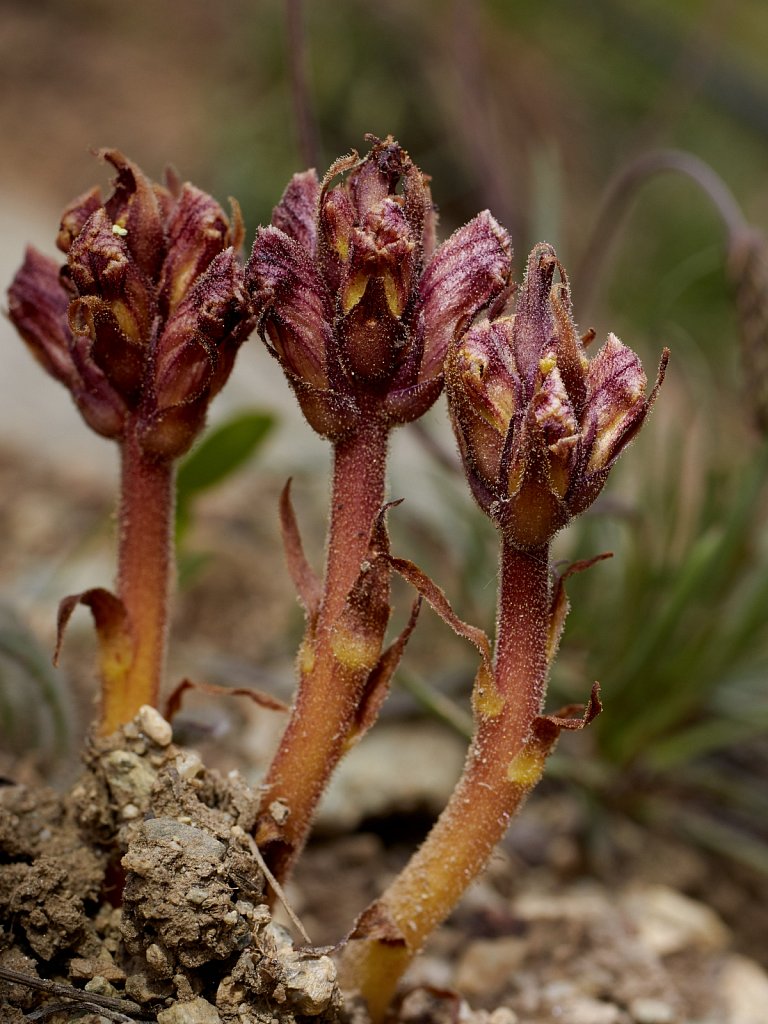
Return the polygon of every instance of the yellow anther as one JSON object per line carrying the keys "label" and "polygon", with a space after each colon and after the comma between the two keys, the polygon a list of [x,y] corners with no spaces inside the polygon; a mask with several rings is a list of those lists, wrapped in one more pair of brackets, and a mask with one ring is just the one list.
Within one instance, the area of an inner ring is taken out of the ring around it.
{"label": "yellow anther", "polygon": [[539,368],[542,375],[546,375],[552,371],[557,365],[556,355],[554,353],[550,353],[542,358],[539,364]]}

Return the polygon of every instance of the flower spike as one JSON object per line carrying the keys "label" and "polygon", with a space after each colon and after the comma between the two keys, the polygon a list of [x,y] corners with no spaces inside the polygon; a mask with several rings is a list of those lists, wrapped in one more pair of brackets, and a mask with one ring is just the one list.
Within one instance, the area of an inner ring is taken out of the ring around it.
{"label": "flower spike", "polygon": [[[242,272],[233,246],[241,234],[237,214],[232,224],[214,199],[187,183],[173,191],[150,182],[138,167],[114,149],[99,154],[116,169],[113,194],[104,202],[97,188],[76,199],[63,213],[57,244],[67,260],[60,270],[52,260],[30,249],[9,290],[9,316],[43,367],[69,389],[87,423],[99,433],[121,442],[136,423],[144,450],[155,458],[176,459],[189,448],[201,427],[210,400],[229,375],[235,352],[252,327],[242,286]],[[173,362],[174,384],[169,386],[167,370]]]}
{"label": "flower spike", "polygon": [[293,177],[273,215],[272,226],[259,230],[246,271],[246,283],[264,340],[282,365],[309,422],[316,431],[334,441],[357,430],[362,420],[374,417],[388,428],[418,418],[435,401],[443,385],[443,364],[449,343],[464,333],[474,317],[494,300],[509,281],[511,248],[506,233],[486,210],[458,231],[434,253],[434,214],[428,180],[396,142],[369,137],[373,147],[362,159],[355,152],[335,162],[321,184],[313,170]]}
{"label": "flower spike", "polygon": [[[512,543],[525,550],[546,543],[575,515],[585,510],[597,497],[613,464],[644,422],[656,398],[665,373],[669,353],[664,349],[655,385],[647,394],[647,379],[637,356],[613,334],[590,362],[573,320],[568,279],[551,246],[540,244],[532,251],[514,315],[477,324],[449,351],[446,374],[451,416],[468,478],[477,501]],[[562,282],[554,284],[554,272],[559,271]]]}

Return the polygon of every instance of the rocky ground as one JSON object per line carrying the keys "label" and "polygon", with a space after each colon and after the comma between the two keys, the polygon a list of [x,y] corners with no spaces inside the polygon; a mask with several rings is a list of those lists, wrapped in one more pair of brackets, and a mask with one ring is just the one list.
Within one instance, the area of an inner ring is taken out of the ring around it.
{"label": "rocky ground", "polygon": [[[119,733],[88,745],[83,773],[67,793],[8,783],[0,791],[0,1005],[4,1020],[97,1021],[155,1020],[162,1024],[244,1024],[365,1021],[352,992],[345,1000],[337,985],[332,946],[317,947],[306,939],[335,934],[337,943],[348,925],[339,916],[370,897],[396,867],[402,851],[371,832],[330,840],[311,849],[289,897],[291,907],[273,918],[265,901],[266,883],[250,833],[259,794],[234,770],[224,775],[206,768],[197,753],[173,745],[171,726],[149,707]],[[768,1004],[768,978],[757,962],[734,950],[735,936],[711,908],[668,885],[638,876],[614,887],[586,877],[563,878],[564,852],[533,868],[522,861],[526,840],[514,836],[408,974],[396,1015],[401,1022],[499,1024],[760,1024]]]}
{"label": "rocky ground", "polygon": [[[85,746],[84,765],[77,756],[93,699],[93,643],[87,615],[74,624],[52,700],[68,710],[70,755],[54,750],[46,703],[31,676],[0,761],[0,1020],[157,1021],[161,1024],[228,1024],[366,1021],[353,995],[340,993],[335,978],[334,951],[357,915],[393,875],[443,803],[462,762],[464,743],[457,734],[420,716],[397,693],[381,723],[344,763],[321,811],[317,833],[286,893],[311,942],[278,903],[273,918],[264,900],[266,885],[248,832],[255,816],[259,774],[280,729],[280,716],[243,701],[192,695],[171,726],[149,711],[120,735]],[[686,841],[606,817],[600,842],[611,854],[595,857],[590,812],[573,794],[551,784],[527,805],[490,867],[409,971],[395,1015],[398,1021],[422,1024],[761,1024],[767,1019],[765,882],[694,850]],[[281,482],[269,472],[235,481],[200,508],[192,546],[213,552],[202,573],[178,594],[172,674],[262,687],[286,698],[291,686],[290,650],[301,622],[279,565],[273,505]],[[33,634],[50,640],[56,598],[95,583],[110,583],[110,492],[77,464],[36,465],[8,447],[0,455],[0,485],[9,499],[0,508],[0,531],[6,540],[0,578],[6,604]],[[0,624],[7,653],[8,622]]]}

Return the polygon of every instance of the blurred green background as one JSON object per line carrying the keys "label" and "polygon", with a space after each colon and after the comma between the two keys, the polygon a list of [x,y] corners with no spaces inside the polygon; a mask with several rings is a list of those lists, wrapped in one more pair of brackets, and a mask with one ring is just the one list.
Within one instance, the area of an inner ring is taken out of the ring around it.
{"label": "blurred green background", "polygon": [[[130,5],[91,0],[3,0],[0,23],[3,151],[2,196],[10,227],[2,241],[3,271],[9,278],[27,238],[50,248],[59,208],[104,173],[88,151],[106,145],[119,147],[157,178],[167,163],[219,197],[238,196],[250,234],[267,219],[291,173],[313,162],[321,169],[350,147],[364,148],[364,133],[394,134],[431,178],[444,235],[487,205],[512,233],[518,277],[531,243],[544,238],[554,243],[573,276],[576,317],[602,339],[610,328],[640,352],[650,375],[663,343],[674,353],[658,409],[591,515],[558,542],[558,558],[586,557],[610,548],[617,557],[569,583],[575,606],[555,674],[551,702],[586,696],[594,677],[602,681],[607,710],[574,756],[564,742],[554,767],[609,806],[679,829],[718,851],[768,873],[768,696],[768,541],[766,535],[766,441],[754,427],[749,392],[757,386],[755,365],[741,365],[740,333],[723,223],[707,197],[684,175],[656,175],[623,196],[620,213],[595,237],[602,198],[613,175],[644,153],[661,148],[685,149],[707,162],[732,190],[750,224],[768,227],[768,9],[763,0],[631,0],[516,4],[499,0],[249,0],[135,0]],[[392,519],[397,549],[432,570],[462,616],[492,629],[495,563],[494,537],[452,473],[429,459],[426,471],[394,478],[409,501]],[[452,677],[471,678],[473,654],[452,643],[444,666],[416,631],[412,676],[440,691]],[[450,459],[454,452],[441,407],[429,416],[426,429]],[[307,433],[294,420],[287,446],[312,446]],[[7,417],[1,422],[10,440],[24,445],[24,430]],[[417,478],[438,500],[409,499]]]}

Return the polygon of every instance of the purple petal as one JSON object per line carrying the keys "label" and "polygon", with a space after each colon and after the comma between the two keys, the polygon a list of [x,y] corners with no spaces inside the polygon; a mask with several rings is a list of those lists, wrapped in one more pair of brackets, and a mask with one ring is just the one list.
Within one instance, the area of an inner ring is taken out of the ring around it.
{"label": "purple petal", "polygon": [[[90,344],[84,347],[78,345],[77,351],[104,374],[109,384],[129,406],[135,406],[140,399],[147,365],[148,347],[135,342],[123,329],[110,304],[99,296],[82,296],[69,304],[69,326],[75,338],[86,337]],[[78,365],[79,373],[84,376],[84,366]]]}
{"label": "purple petal", "polygon": [[591,448],[586,470],[588,474],[604,468],[616,457],[644,418],[647,404],[645,398],[647,379],[638,357],[613,334],[609,334],[607,341],[590,363],[587,375],[588,394],[584,428],[584,434]]}
{"label": "purple petal", "polygon": [[401,204],[393,199],[385,199],[379,206],[367,214],[361,226],[353,229],[346,278],[342,290],[342,311],[347,314],[364,295],[369,278],[375,276],[382,280],[390,315],[397,318],[402,317],[410,296],[414,265],[416,244]]}
{"label": "purple petal", "polygon": [[259,230],[245,274],[246,287],[254,314],[259,316],[272,348],[287,372],[321,389],[327,384],[327,354],[333,337],[329,314],[330,300],[314,263],[300,244],[275,227],[268,227]]}
{"label": "purple petal", "polygon": [[285,190],[280,201],[273,211],[271,223],[301,245],[311,256],[315,253],[317,238],[317,224],[320,184],[315,169],[294,175]]}
{"label": "purple petal", "polygon": [[156,310],[155,289],[133,258],[125,238],[113,232],[113,226],[105,210],[101,207],[89,219],[71,245],[68,255],[68,266],[71,279],[80,295],[98,297],[108,303],[123,332],[134,344],[147,344]]}
{"label": "purple petal", "polygon": [[531,411],[542,440],[549,453],[549,473],[552,486],[558,496],[563,497],[568,489],[580,442],[580,428],[558,366],[554,364],[543,376],[539,386],[531,401]]}
{"label": "purple petal", "polygon": [[56,241],[57,246],[62,252],[67,253],[74,239],[78,236],[84,225],[91,215],[103,205],[100,188],[95,187],[77,198],[64,210],[61,219],[59,232]]}
{"label": "purple petal", "polygon": [[122,435],[127,411],[126,403],[112,386],[101,368],[97,365],[92,356],[93,341],[89,335],[73,335],[70,348],[73,364],[77,369],[78,383],[71,389],[75,401],[83,417],[92,429],[103,436],[116,439]]}
{"label": "purple petal", "polygon": [[555,327],[550,300],[550,296],[554,274],[558,264],[554,249],[546,243],[541,243],[532,250],[527,265],[524,280],[517,299],[513,337],[513,347],[515,362],[523,382],[527,397],[533,394],[540,361],[546,350],[554,347]]}
{"label": "purple petal", "polygon": [[165,253],[165,237],[162,206],[158,194],[161,186],[153,186],[137,165],[128,160],[118,150],[102,150],[99,155],[114,166],[117,172],[111,197],[105,202],[105,209],[112,223],[123,229],[128,247],[135,261],[149,279],[156,279],[160,271]]}
{"label": "purple petal", "polygon": [[217,255],[230,245],[230,227],[228,219],[220,205],[208,194],[187,183],[183,187],[167,226],[167,252],[160,279],[161,307],[164,315],[173,311],[198,278],[203,274]]}
{"label": "purple petal", "polygon": [[373,136],[367,136],[367,140],[373,143],[372,148],[350,175],[349,185],[360,220],[387,197],[394,194],[399,182],[413,165],[407,153],[391,136],[382,141]]}
{"label": "purple petal", "polygon": [[446,375],[449,409],[469,478],[479,476],[486,487],[498,493],[505,491],[500,479],[501,464],[511,426],[521,400],[521,388],[511,360],[510,343],[512,322],[510,317],[491,322],[486,321],[471,328],[459,344],[450,347],[446,363]]}
{"label": "purple petal", "polygon": [[35,357],[49,374],[69,388],[78,378],[69,353],[70,332],[67,321],[68,297],[60,282],[58,263],[30,247],[26,252],[24,262],[14,278],[8,293],[8,312],[11,320]]}
{"label": "purple petal", "polygon": [[[234,342],[234,351],[251,328],[243,287],[243,273],[233,249],[229,248],[215,257],[207,269],[172,313],[157,343],[153,375],[156,389],[173,391],[173,398],[159,400],[159,405],[172,404],[184,400],[183,391],[188,399],[197,393],[201,376],[208,380],[218,359],[217,350]],[[197,364],[207,358],[207,368],[198,368]],[[184,368],[184,352],[190,365]]]}
{"label": "purple petal", "polygon": [[505,287],[510,273],[511,248],[508,235],[486,210],[457,231],[437,250],[422,276],[419,288],[423,306],[425,349],[419,377],[423,380],[440,374],[448,347],[459,331]]}

